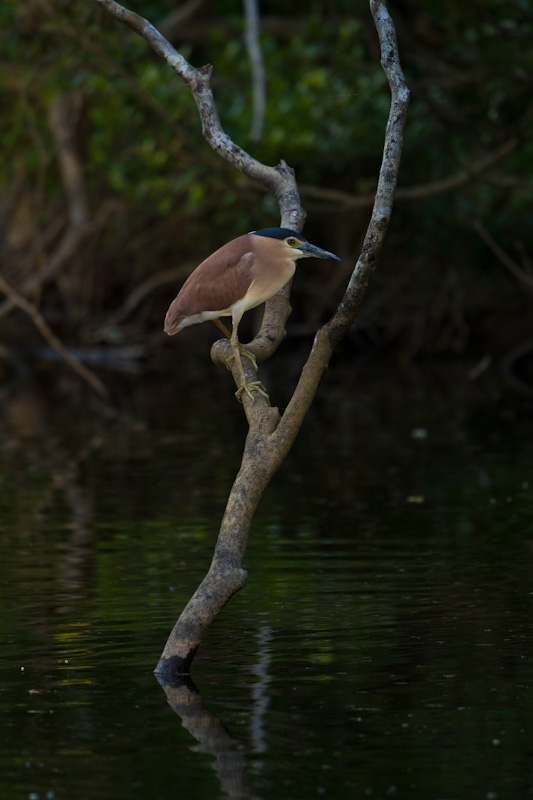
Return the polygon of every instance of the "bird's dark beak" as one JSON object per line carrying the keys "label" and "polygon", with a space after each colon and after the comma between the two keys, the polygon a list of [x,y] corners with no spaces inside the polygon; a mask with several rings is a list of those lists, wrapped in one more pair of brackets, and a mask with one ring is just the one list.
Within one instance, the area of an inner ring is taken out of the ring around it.
{"label": "bird's dark beak", "polygon": [[339,257],[332,253],[309,243],[300,244],[297,249],[304,253],[308,257],[315,257],[323,259],[331,259],[339,261],[341,260]]}

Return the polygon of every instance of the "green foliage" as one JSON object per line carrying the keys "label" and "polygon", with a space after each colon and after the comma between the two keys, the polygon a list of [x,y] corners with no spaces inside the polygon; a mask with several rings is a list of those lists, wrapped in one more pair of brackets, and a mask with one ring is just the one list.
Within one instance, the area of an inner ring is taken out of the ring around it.
{"label": "green foliage", "polygon": [[[0,191],[10,206],[13,186],[22,184],[32,196],[33,217],[40,227],[62,213],[63,188],[47,114],[56,95],[78,94],[83,105],[75,129],[92,211],[110,199],[120,202],[126,229],[146,230],[156,223],[168,242],[176,237],[175,226],[193,235],[203,229],[201,241],[217,244],[234,233],[278,220],[277,204],[221,161],[203,140],[197,110],[189,91],[146,43],[87,0],[17,3],[11,0],[0,5],[3,61],[0,70],[0,96],[2,101]],[[483,243],[471,240],[468,254],[462,240],[467,219],[480,218],[506,248],[517,239],[530,248],[529,187],[518,179],[529,172],[532,148],[525,137],[530,123],[530,76],[533,70],[533,30],[529,2],[431,0],[422,6],[408,2],[391,8],[398,30],[402,63],[413,93],[399,186],[420,185],[456,174],[515,135],[522,141],[518,149],[493,171],[496,177],[519,176],[515,182],[472,182],[456,192],[413,203],[397,203],[391,240],[397,260],[392,269],[416,269],[403,231],[417,230],[417,249],[425,248],[425,263],[441,262],[444,252],[465,270],[465,281],[476,279],[473,265],[487,256]],[[300,184],[365,194],[374,189],[389,107],[389,91],[379,63],[377,40],[366,0],[291,4],[290,12],[277,0],[261,3],[262,29],[260,44],[266,71],[266,103],[264,133],[260,142],[250,142],[253,91],[241,2],[226,0],[178,27],[174,44],[193,65],[214,64],[213,86],[223,126],[236,142],[264,163],[275,164],[282,158],[295,168]],[[171,0],[132,3],[134,9],[156,24],[176,8]],[[357,247],[367,215],[350,213],[352,238],[345,246]],[[326,226],[333,222],[344,207],[328,200],[317,207]],[[428,268],[434,290],[438,289],[442,273]],[[189,239],[178,243],[183,253],[189,248]],[[129,269],[113,283],[129,280]],[[148,250],[145,273],[153,270]]]}

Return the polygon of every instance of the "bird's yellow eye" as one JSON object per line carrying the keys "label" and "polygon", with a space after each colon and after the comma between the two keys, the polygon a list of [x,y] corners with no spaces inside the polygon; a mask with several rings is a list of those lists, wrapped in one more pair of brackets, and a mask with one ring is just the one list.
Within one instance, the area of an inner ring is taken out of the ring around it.
{"label": "bird's yellow eye", "polygon": [[298,240],[295,238],[291,237],[286,240],[287,244],[291,247],[295,247],[298,243]]}

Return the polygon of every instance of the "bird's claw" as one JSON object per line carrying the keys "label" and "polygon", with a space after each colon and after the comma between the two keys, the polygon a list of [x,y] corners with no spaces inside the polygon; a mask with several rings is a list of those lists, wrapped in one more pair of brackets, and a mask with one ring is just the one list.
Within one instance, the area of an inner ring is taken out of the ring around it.
{"label": "bird's claw", "polygon": [[239,388],[235,394],[236,397],[239,402],[242,402],[241,398],[243,393],[246,393],[253,400],[252,391],[256,391],[262,395],[269,401],[269,396],[264,386],[261,381],[254,381],[252,382],[246,382]]}
{"label": "bird's claw", "polygon": [[[239,349],[242,356],[246,357],[251,363],[256,373],[258,372],[258,366],[256,358],[254,354],[243,346],[239,344]],[[227,366],[229,366],[235,358],[235,356],[233,353],[226,361]]]}

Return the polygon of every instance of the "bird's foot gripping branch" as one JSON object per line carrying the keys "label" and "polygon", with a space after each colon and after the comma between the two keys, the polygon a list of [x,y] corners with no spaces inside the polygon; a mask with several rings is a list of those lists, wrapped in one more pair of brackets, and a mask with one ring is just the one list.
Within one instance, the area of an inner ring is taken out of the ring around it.
{"label": "bird's foot gripping branch", "polygon": [[[251,363],[256,373],[258,372],[258,366],[256,358],[254,354],[242,344],[239,344],[239,350],[241,357],[241,364],[242,362],[242,357],[247,358]],[[235,355],[232,354],[226,361],[228,368],[230,368],[235,359]]]}
{"label": "bird's foot gripping branch", "polygon": [[247,382],[244,378],[243,381],[235,393],[235,397],[240,401],[244,392],[250,399],[254,399],[252,392],[256,392],[263,396],[266,400],[270,400],[269,396],[264,385],[261,381],[257,381]]}

